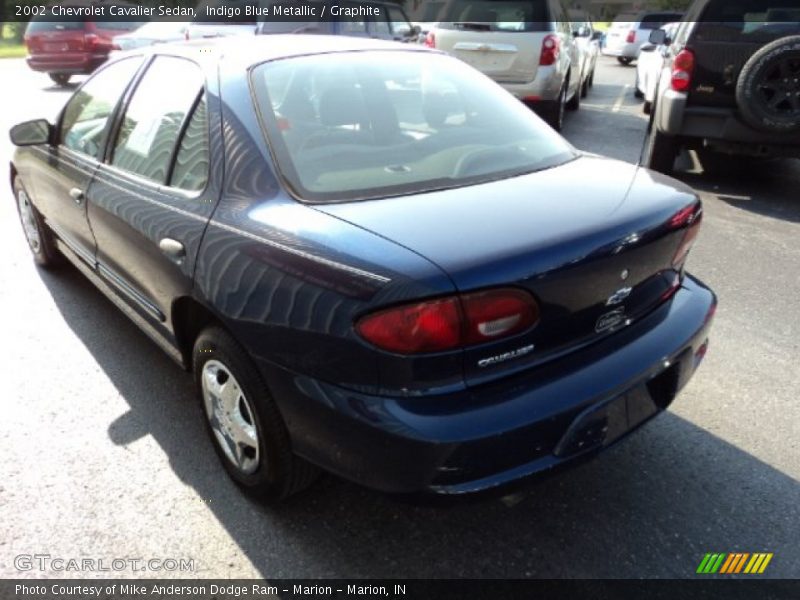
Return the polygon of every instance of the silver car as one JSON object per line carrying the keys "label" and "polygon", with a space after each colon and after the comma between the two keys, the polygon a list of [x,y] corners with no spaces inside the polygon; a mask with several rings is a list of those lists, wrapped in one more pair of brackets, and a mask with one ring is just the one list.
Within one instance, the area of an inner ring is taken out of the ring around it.
{"label": "silver car", "polygon": [[447,3],[439,20],[428,33],[424,44],[444,51],[462,60],[490,77],[519,99],[536,110],[557,130],[561,129],[565,109],[577,110],[580,105],[582,85],[587,74],[583,73],[584,63],[565,10],[558,0],[464,0]]}

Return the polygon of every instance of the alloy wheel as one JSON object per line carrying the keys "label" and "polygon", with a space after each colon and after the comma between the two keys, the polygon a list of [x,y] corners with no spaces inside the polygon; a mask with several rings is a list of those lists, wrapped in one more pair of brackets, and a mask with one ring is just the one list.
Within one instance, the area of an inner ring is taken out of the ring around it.
{"label": "alloy wheel", "polygon": [[41,251],[41,239],[33,207],[27,194],[24,190],[19,190],[17,195],[20,218],[22,223],[24,233],[27,240],[32,251],[37,254]]}
{"label": "alloy wheel", "polygon": [[260,454],[258,434],[253,407],[228,367],[218,360],[209,360],[203,366],[201,379],[203,397],[206,415],[209,421],[214,437],[227,458],[243,474],[252,474],[258,469],[261,459]]}

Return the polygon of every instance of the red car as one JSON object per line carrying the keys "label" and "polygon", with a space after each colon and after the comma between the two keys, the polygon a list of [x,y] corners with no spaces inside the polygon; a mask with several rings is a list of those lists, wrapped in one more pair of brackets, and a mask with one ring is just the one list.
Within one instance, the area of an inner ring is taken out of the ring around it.
{"label": "red car", "polygon": [[66,86],[73,74],[89,74],[106,61],[113,47],[113,37],[127,33],[141,26],[141,22],[106,22],[82,20],[45,21],[41,17],[29,23],[24,37],[28,52],[27,62],[31,69],[47,73],[54,82],[61,86]]}

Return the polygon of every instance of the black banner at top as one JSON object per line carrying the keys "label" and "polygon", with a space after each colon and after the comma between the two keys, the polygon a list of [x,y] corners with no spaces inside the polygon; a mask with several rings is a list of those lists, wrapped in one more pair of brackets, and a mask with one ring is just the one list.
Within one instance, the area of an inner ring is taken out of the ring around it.
{"label": "black banner at top", "polygon": [[513,23],[520,23],[521,31],[531,31],[525,24],[568,20],[574,22],[638,21],[659,24],[680,19],[683,14],[689,20],[731,24],[746,27],[766,23],[796,25],[800,35],[800,0],[562,0],[563,10],[557,8],[554,15],[551,7],[558,5],[547,0],[55,0],[0,0],[0,22],[26,22],[32,19],[48,21],[78,21],[82,20],[139,22],[154,21],[200,21],[220,23],[303,22],[346,20],[355,21],[387,19],[393,21],[503,24],[503,31],[513,30]]}

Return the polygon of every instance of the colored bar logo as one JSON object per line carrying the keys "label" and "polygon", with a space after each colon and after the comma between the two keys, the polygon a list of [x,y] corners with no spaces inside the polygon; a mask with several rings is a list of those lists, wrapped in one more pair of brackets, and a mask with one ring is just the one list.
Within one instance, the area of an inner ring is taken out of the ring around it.
{"label": "colored bar logo", "polygon": [[706,553],[696,570],[696,574],[762,574],[773,557],[773,553]]}

